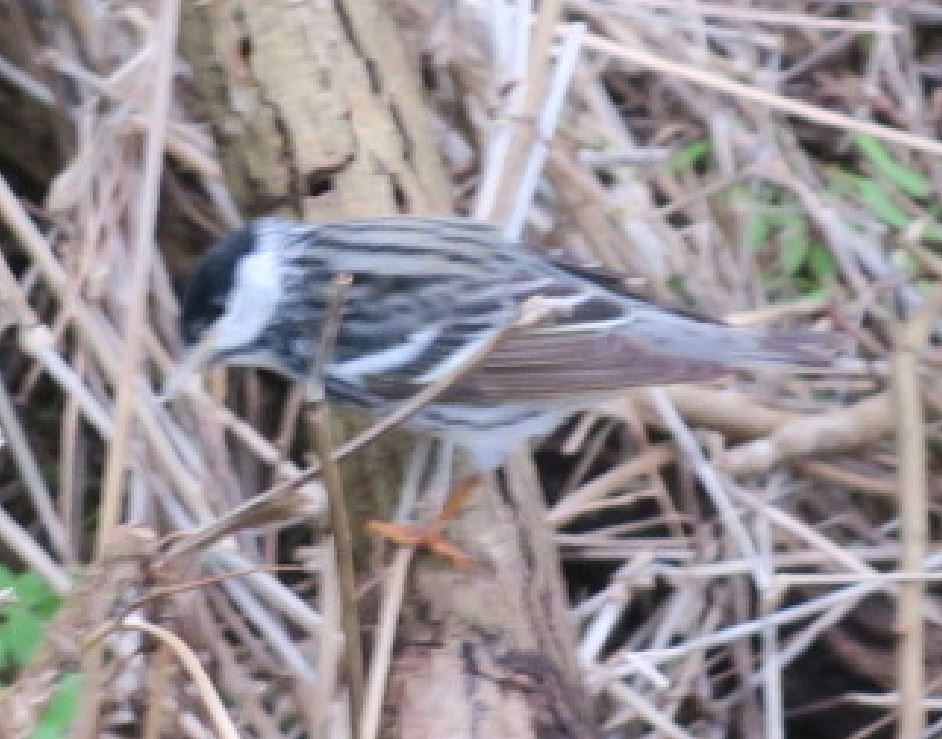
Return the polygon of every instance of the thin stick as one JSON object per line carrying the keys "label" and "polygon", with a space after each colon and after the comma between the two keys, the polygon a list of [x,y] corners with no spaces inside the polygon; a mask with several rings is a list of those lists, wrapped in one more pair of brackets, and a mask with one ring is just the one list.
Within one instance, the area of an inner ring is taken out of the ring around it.
{"label": "thin stick", "polygon": [[503,231],[508,238],[514,240],[519,238],[536,189],[550,143],[553,137],[567,91],[580,55],[581,43],[586,31],[584,23],[571,23],[564,37],[548,96],[540,113],[536,128],[536,136],[532,142],[514,198],[511,212],[507,218]]}
{"label": "thin stick", "polygon": [[66,572],[61,569],[42,547],[37,544],[27,531],[0,506],[0,541],[24,563],[43,577],[53,590],[60,595],[66,595],[72,588],[72,582]]}
{"label": "thin stick", "polygon": [[721,18],[767,24],[786,25],[827,30],[841,30],[862,33],[895,34],[902,32],[900,26],[881,22],[822,17],[796,13],[771,11],[710,3],[685,4],[676,0],[633,0],[633,5],[669,9],[674,12],[696,14],[704,17]]}
{"label": "thin stick", "polygon": [[508,51],[508,29],[505,21],[508,10],[503,2],[490,4],[494,15],[492,26],[498,68],[497,73],[504,72],[504,78],[494,80],[499,85],[510,85],[500,121],[495,122],[494,130],[486,143],[480,183],[473,212],[476,219],[486,221],[497,206],[500,187],[503,180],[504,168],[514,137],[514,131],[525,111],[529,50],[529,28],[532,4],[532,0],[519,0],[515,8],[511,30],[514,34],[514,42]]}
{"label": "thin stick", "polygon": [[[770,626],[780,627],[805,619],[845,602],[857,603],[860,599],[879,588],[869,583],[849,586],[818,598],[779,610],[762,618],[726,627],[686,641],[678,645],[639,651],[631,651],[628,656],[635,658],[641,657],[657,665],[664,664],[691,654],[726,645],[740,639],[754,637]],[[612,671],[611,678],[616,678],[631,674],[635,668],[625,661],[626,657],[618,654],[618,661]]]}
{"label": "thin stick", "polygon": [[[762,693],[766,739],[781,739],[785,738],[781,655],[778,629],[770,624],[763,629],[761,636],[761,661],[759,671],[762,675],[763,688]],[[756,535],[760,554],[767,570],[775,578],[775,567],[772,555],[774,551],[774,539],[771,522],[768,517],[760,516],[755,522]],[[775,606],[774,591],[770,591],[760,594],[760,605],[763,615],[773,611]]]}
{"label": "thin stick", "polygon": [[752,509],[768,520],[797,538],[806,542],[852,571],[876,575],[876,570],[865,564],[844,547],[837,545],[815,528],[747,491],[740,489],[732,483],[729,487],[731,496],[744,507]]}
{"label": "thin stick", "polygon": [[[243,579],[226,579],[222,582],[228,597],[240,614],[240,618],[252,626],[264,639],[277,659],[300,680],[302,685],[313,685],[317,678],[306,656],[299,647],[295,635],[290,632],[283,621],[270,611],[259,598],[261,592],[254,592],[250,589],[251,575]],[[261,575],[272,576],[267,573],[254,573],[255,578]],[[308,608],[308,617],[316,615]]]}
{"label": "thin stick", "polygon": [[[134,270],[131,280],[130,305],[125,324],[125,343],[115,379],[116,404],[113,429],[102,486],[101,501],[96,541],[96,559],[100,561],[119,521],[124,497],[124,477],[135,417],[135,401],[138,395],[139,367],[141,360],[153,250],[153,237],[158,205],[167,123],[170,107],[180,4],[179,0],[172,0],[163,6],[156,28],[146,40],[154,57],[153,73],[155,85],[150,124],[146,139],[134,252]],[[90,735],[100,709],[104,651],[99,647],[84,655],[81,663],[88,679],[83,698],[84,715],[90,719],[88,725],[78,736]]]}
{"label": "thin stick", "polygon": [[333,534],[342,609],[341,618],[345,640],[345,657],[349,690],[351,730],[353,737],[360,737],[360,711],[363,704],[364,686],[363,660],[356,592],[356,586],[353,557],[353,541],[339,469],[333,454],[333,447],[329,423],[329,411],[326,401],[320,400],[307,415],[308,423],[314,434],[315,447],[322,465],[321,475],[327,492],[330,523]]}
{"label": "thin stick", "polygon": [[[898,349],[892,360],[897,417],[897,440],[901,538],[902,542],[902,570],[907,573],[920,573],[926,553],[928,505],[926,442],[924,428],[924,413],[917,371],[917,354],[926,337],[913,320],[901,332]],[[923,609],[925,605],[924,581],[918,580],[900,585],[897,629],[900,639],[897,652],[900,702],[899,737],[917,737],[923,734],[926,723],[925,708],[922,704],[925,686]]]}
{"label": "thin stick", "polygon": [[847,131],[867,134],[885,141],[936,155],[942,155],[942,142],[908,132],[861,120],[797,100],[765,91],[753,86],[684,64],[663,58],[638,48],[630,38],[619,43],[597,35],[588,34],[583,41],[585,47],[713,89],[758,103],[787,114],[797,116],[813,122]]}
{"label": "thin stick", "polygon": [[165,719],[167,714],[165,696],[171,688],[170,682],[171,672],[170,652],[165,646],[161,646],[156,651],[147,688],[148,694],[146,710],[142,730],[142,739],[159,739],[164,735]]}
{"label": "thin stick", "polygon": [[630,707],[649,724],[656,729],[656,733],[674,739],[694,739],[694,736],[675,723],[673,720],[644,697],[621,682],[613,682],[606,685],[607,692],[617,701]]}
{"label": "thin stick", "polygon": [[36,101],[46,106],[51,107],[55,105],[56,99],[52,90],[5,58],[0,57],[0,77],[31,97]]}
{"label": "thin stick", "polygon": [[[522,23],[518,31],[524,35],[515,46],[516,55],[527,67],[521,78],[514,77],[514,82],[523,93],[523,99],[513,115],[515,124],[506,154],[499,162],[500,170],[493,173],[497,181],[493,200],[488,211],[476,214],[497,223],[505,223],[507,214],[520,197],[522,188],[520,174],[524,168],[524,161],[528,156],[532,158],[534,137],[539,135],[534,129],[533,123],[540,114],[540,108],[544,110],[555,32],[561,16],[561,0],[542,0],[528,33],[526,25]],[[518,3],[518,13],[528,12],[523,3]]]}
{"label": "thin stick", "polygon": [[378,733],[384,694],[400,610],[402,604],[407,574],[415,549],[411,547],[402,547],[397,551],[392,564],[387,571],[378,628],[378,635],[374,644],[366,695],[363,705],[361,739],[374,739]]}
{"label": "thin stick", "polygon": [[[385,572],[379,618],[373,643],[362,716],[362,739],[374,739],[378,733],[384,697],[402,602],[409,568],[415,549],[406,546],[398,548],[392,563]],[[402,485],[395,520],[401,522],[409,521],[414,512],[422,473],[426,469],[431,456],[432,444],[431,439],[419,438],[413,448]],[[450,471],[451,463],[450,457],[440,468],[444,472]]]}
{"label": "thin stick", "polygon": [[644,452],[630,460],[608,470],[563,498],[546,513],[546,521],[556,528],[562,528],[583,512],[593,502],[604,498],[638,477],[653,475],[662,466],[674,461],[676,454],[668,443],[650,445]]}
{"label": "thin stick", "polygon": [[333,547],[329,546],[320,547],[322,560],[319,599],[324,621],[323,626],[318,635],[317,661],[316,665],[317,679],[313,692],[312,716],[317,725],[313,735],[327,737],[332,735],[329,730],[332,718],[330,708],[332,698],[335,693],[337,674],[342,646],[340,634],[342,630],[340,610],[340,601]]}
{"label": "thin stick", "polygon": [[341,620],[345,641],[344,653],[347,672],[351,734],[356,739],[360,737],[360,722],[364,691],[363,657],[358,610],[352,531],[350,525],[339,467],[334,459],[329,407],[325,394],[324,377],[341,323],[343,301],[346,290],[353,283],[350,273],[339,273],[333,280],[329,304],[323,326],[319,352],[312,376],[318,384],[313,390],[317,397],[307,416],[308,424],[313,433],[315,448],[322,465],[322,477],[328,500],[328,511],[332,533],[341,604]]}
{"label": "thin stick", "polygon": [[127,318],[124,356],[119,375],[113,435],[105,472],[97,544],[99,555],[119,519],[122,499],[122,484],[131,436],[135,402],[138,396],[138,372],[144,340],[148,290],[154,248],[153,239],[158,203],[165,142],[172,95],[173,72],[180,7],[179,0],[163,3],[159,23],[151,43],[157,56],[153,72],[154,96],[146,146],[134,252],[134,269],[131,285],[131,304]]}
{"label": "thin stick", "polygon": [[29,497],[59,557],[67,561],[73,560],[67,534],[56,512],[49,490],[36,459],[32,453],[26,436],[18,419],[11,399],[0,379],[0,428],[3,432],[4,441],[9,446]]}
{"label": "thin stick", "polygon": [[888,587],[892,584],[899,583],[935,583],[942,582],[942,572],[907,571],[878,572],[841,572],[809,573],[779,573],[775,575],[775,587],[793,587],[804,588],[811,586],[844,585],[855,583],[880,583]]}
{"label": "thin stick", "polygon": [[744,558],[749,559],[756,563],[753,575],[760,590],[767,586],[769,578],[765,569],[758,561],[755,546],[732,503],[728,494],[714,467],[707,460],[689,429],[674,407],[669,397],[661,388],[652,388],[647,391],[652,404],[661,417],[675,441],[692,464],[695,472]]}

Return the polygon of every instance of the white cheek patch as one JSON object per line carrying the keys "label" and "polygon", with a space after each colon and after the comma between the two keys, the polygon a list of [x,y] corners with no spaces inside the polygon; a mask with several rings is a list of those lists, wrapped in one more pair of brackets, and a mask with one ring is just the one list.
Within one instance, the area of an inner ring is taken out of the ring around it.
{"label": "white cheek patch", "polygon": [[234,285],[224,314],[218,321],[215,328],[215,348],[222,351],[231,350],[255,341],[270,323],[278,307],[282,290],[282,270],[278,255],[273,250],[264,248],[245,257],[240,261],[235,276]]}

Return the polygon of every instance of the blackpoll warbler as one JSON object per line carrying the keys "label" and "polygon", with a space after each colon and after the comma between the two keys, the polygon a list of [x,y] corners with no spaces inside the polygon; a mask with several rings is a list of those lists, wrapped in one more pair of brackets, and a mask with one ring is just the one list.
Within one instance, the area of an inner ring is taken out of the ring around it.
{"label": "blackpoll warbler", "polygon": [[457,368],[483,344],[514,320],[524,302],[538,295],[554,308],[542,322],[510,331],[475,369],[412,419],[413,428],[467,447],[479,469],[495,468],[517,442],[549,432],[568,415],[631,386],[708,380],[759,365],[827,365],[835,351],[835,335],[802,331],[769,331],[730,327],[670,311],[620,291],[610,281],[593,279],[592,272],[558,264],[517,244],[507,242],[495,227],[461,218],[388,217],[310,226],[268,216],[251,223],[210,250],[194,273],[184,296],[181,326],[184,339],[191,348],[190,369],[221,363],[266,367],[297,380],[308,379],[321,362],[322,332],[339,273],[350,273],[353,282],[345,293],[337,336],[322,372],[328,396],[381,415]]}

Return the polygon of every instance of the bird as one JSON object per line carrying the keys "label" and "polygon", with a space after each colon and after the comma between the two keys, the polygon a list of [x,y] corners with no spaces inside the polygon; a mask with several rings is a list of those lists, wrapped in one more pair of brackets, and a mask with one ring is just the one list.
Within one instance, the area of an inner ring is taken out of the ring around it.
{"label": "bird", "polygon": [[[221,364],[267,368],[294,381],[308,382],[317,371],[328,398],[381,417],[429,386],[456,372],[499,333],[500,341],[450,388],[412,416],[407,425],[417,432],[453,442],[469,453],[474,470],[495,470],[510,452],[529,439],[546,435],[572,415],[594,407],[630,387],[707,381],[763,366],[811,368],[828,366],[838,351],[840,336],[830,332],[736,327],[669,309],[636,296],[609,273],[555,258],[504,237],[496,226],[462,217],[389,216],[325,223],[302,223],[270,215],[255,220],[218,241],[200,260],[183,291],[179,328],[188,353],[181,372],[186,373]],[[342,292],[336,334],[329,346],[322,335],[337,292],[336,276],[349,275],[350,285]],[[537,321],[512,326],[524,305],[536,298],[552,308]]]}

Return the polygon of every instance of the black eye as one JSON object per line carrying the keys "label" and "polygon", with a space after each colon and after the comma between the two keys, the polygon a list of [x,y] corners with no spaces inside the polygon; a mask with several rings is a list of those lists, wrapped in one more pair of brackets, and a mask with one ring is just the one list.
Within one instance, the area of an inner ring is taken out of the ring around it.
{"label": "black eye", "polygon": [[181,333],[185,343],[189,345],[197,343],[207,329],[211,325],[212,321],[203,315],[198,317],[189,317],[181,323]]}
{"label": "black eye", "polygon": [[211,280],[206,280],[204,276],[199,275],[190,283],[183,299],[180,329],[185,342],[189,344],[197,342],[208,328],[225,313],[227,302],[227,294],[220,292]]}

